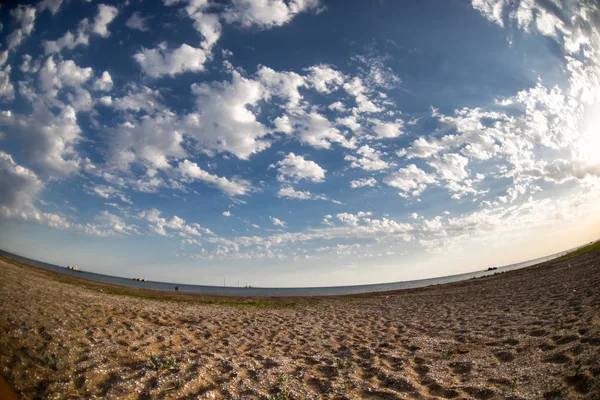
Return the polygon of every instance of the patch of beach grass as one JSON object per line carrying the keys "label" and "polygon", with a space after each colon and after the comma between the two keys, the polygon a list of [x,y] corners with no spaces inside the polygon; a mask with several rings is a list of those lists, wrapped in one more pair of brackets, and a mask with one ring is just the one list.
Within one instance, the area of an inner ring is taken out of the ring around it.
{"label": "patch of beach grass", "polygon": [[568,253],[556,259],[555,261],[560,261],[579,255],[592,251],[600,249],[600,240],[595,242],[594,242],[575,250]]}

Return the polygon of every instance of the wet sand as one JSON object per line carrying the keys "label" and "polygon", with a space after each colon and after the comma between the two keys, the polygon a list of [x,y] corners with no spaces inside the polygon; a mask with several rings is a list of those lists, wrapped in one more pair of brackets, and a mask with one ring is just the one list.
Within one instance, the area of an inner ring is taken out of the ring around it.
{"label": "wet sand", "polygon": [[558,260],[529,268],[453,284],[381,294],[328,298],[242,299],[164,293],[123,288],[83,281],[31,267],[0,257],[0,372],[22,399],[46,398],[187,399],[205,398],[244,399],[428,399],[435,398],[486,399],[600,399],[600,249],[565,260]]}

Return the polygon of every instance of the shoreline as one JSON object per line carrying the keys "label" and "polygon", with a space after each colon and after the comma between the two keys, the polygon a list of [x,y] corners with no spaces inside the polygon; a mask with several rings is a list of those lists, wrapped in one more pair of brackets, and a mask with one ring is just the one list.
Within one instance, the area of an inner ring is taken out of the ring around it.
{"label": "shoreline", "polygon": [[0,256],[4,256],[36,268],[59,274],[89,281],[133,289],[144,289],[159,292],[171,293],[178,286],[181,293],[222,297],[264,297],[268,298],[273,297],[291,298],[300,297],[320,297],[353,296],[365,294],[394,292],[398,290],[406,290],[464,281],[526,268],[557,259],[587,246],[586,245],[530,260],[491,269],[481,270],[458,274],[414,280],[369,284],[334,286],[296,287],[228,287],[149,281],[95,273],[77,269],[73,270],[69,268],[43,262],[2,250],[0,250]]}
{"label": "shoreline", "polygon": [[27,268],[45,275],[58,282],[73,285],[107,294],[128,296],[160,301],[170,301],[197,304],[214,305],[265,305],[274,306],[278,304],[294,305],[301,303],[331,299],[339,299],[346,300],[376,298],[392,296],[404,293],[413,294],[441,288],[458,288],[473,282],[483,282],[505,275],[541,268],[566,255],[558,256],[550,260],[520,268],[506,271],[493,271],[489,274],[477,277],[442,283],[392,290],[345,294],[298,296],[265,296],[213,294],[209,294],[169,291],[127,286],[110,283],[101,282],[47,269],[20,261],[5,255],[0,255],[0,261],[4,261],[21,268]]}

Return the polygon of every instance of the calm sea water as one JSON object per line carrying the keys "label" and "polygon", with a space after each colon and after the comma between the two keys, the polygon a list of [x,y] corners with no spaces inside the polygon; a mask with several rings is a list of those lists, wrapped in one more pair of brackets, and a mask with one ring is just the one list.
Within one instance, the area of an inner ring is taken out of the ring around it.
{"label": "calm sea water", "polygon": [[[559,257],[572,250],[562,252],[519,263],[509,265],[490,271],[486,270],[435,278],[387,283],[345,286],[286,288],[247,288],[212,286],[178,284],[181,292],[189,293],[213,295],[242,296],[318,296],[341,295],[370,293],[429,286],[466,280],[470,279],[523,268]],[[140,282],[127,278],[106,275],[83,271],[72,271],[63,267],[34,260],[0,250],[0,254],[8,256],[21,262],[64,274],[99,282],[137,288],[142,288],[165,291],[173,291],[177,284],[151,281]]]}

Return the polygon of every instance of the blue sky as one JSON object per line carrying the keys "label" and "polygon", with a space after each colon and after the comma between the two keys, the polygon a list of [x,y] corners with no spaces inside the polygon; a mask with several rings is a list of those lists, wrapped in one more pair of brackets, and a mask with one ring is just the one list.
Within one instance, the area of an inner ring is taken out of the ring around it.
{"label": "blue sky", "polygon": [[240,281],[259,286],[308,286],[386,282],[452,274],[526,260],[575,246],[599,237],[600,143],[600,72],[598,62],[600,13],[593,1],[478,0],[353,2],[314,0],[182,0],[107,2],[72,0],[45,0],[0,8],[0,248],[60,265],[75,264],[89,271],[170,281],[206,284]]}

